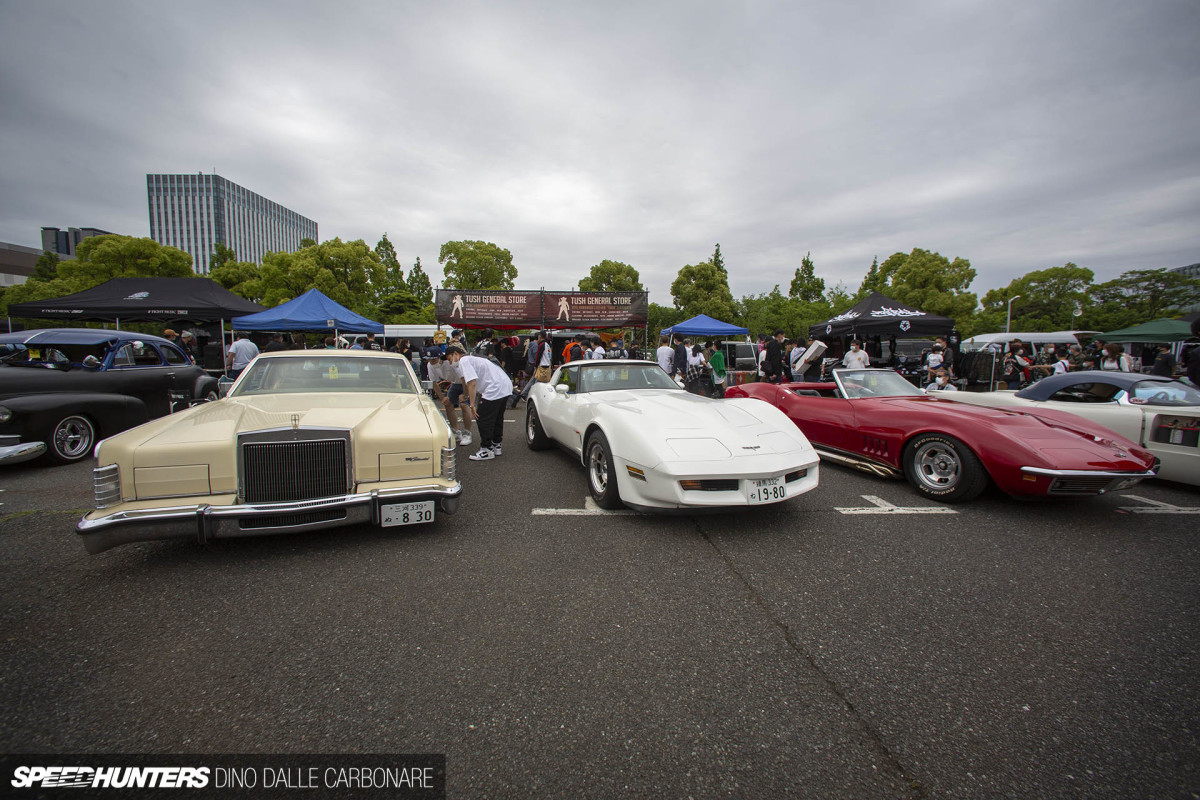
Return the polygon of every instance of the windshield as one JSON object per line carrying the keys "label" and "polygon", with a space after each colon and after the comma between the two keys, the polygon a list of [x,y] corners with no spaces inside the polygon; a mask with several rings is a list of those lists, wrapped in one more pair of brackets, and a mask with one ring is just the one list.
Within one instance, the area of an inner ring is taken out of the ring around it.
{"label": "windshield", "polygon": [[834,376],[844,397],[848,399],[879,397],[922,396],[924,392],[911,384],[903,377],[897,373],[889,370],[853,370],[839,369],[834,371]]}
{"label": "windshield", "polygon": [[242,396],[285,393],[330,392],[362,392],[417,393],[404,359],[394,358],[363,358],[315,355],[311,357],[259,358],[253,362],[229,396]]}
{"label": "windshield", "polygon": [[1142,381],[1132,386],[1129,392],[1129,399],[1132,404],[1139,405],[1172,406],[1200,406],[1200,390],[1177,381]]}
{"label": "windshield", "polygon": [[579,392],[594,392],[633,389],[681,389],[677,383],[673,380],[656,364],[616,364],[599,366],[582,366],[581,371]]}

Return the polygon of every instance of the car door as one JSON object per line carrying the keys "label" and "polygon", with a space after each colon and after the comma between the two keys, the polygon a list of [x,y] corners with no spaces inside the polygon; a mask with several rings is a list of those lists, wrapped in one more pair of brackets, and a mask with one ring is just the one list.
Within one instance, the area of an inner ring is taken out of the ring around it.
{"label": "car door", "polygon": [[813,444],[854,453],[858,449],[852,439],[855,423],[855,413],[852,401],[839,397],[812,396],[800,394],[788,389],[780,389],[779,406],[790,417]]}
{"label": "car door", "polygon": [[114,391],[139,398],[144,402],[152,419],[168,414],[171,409],[170,395],[176,380],[176,367],[165,364],[159,351],[151,343],[129,341],[124,343],[113,353],[104,371]]}
{"label": "car door", "polygon": [[[551,438],[565,445],[571,445],[567,433],[570,424],[563,418],[570,412],[577,389],[579,368],[576,366],[559,370],[549,385],[553,391],[545,393],[545,397],[537,403],[539,417],[543,430]],[[556,388],[561,385],[566,385],[568,393],[563,395]]]}

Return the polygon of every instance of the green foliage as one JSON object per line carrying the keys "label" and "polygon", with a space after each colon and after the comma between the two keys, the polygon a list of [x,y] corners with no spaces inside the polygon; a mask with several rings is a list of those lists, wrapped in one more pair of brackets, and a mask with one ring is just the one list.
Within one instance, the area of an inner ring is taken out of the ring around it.
{"label": "green foliage", "polygon": [[842,313],[852,307],[857,301],[854,296],[850,295],[844,284],[840,282],[828,289],[825,294],[824,301],[828,309],[828,313],[813,322],[819,322]]}
{"label": "green foliage", "polygon": [[273,307],[299,296],[314,287],[337,302],[369,318],[377,313],[376,287],[382,283],[383,269],[375,252],[361,239],[348,242],[335,238],[291,253],[266,253],[260,272],[260,292],[258,302],[268,307]]}
{"label": "green foliage", "polygon": [[710,261],[695,265],[688,265],[681,268],[671,287],[675,307],[684,312],[684,319],[700,314],[705,314],[715,319],[727,322],[735,318],[734,302],[728,283],[727,275],[719,270]]}
{"label": "green foliage", "polygon": [[60,259],[57,253],[50,251],[44,251],[35,264],[33,272],[29,279],[46,282],[51,281],[58,277],[57,271]]}
{"label": "green foliage", "polygon": [[657,338],[661,329],[675,325],[689,317],[680,310],[675,308],[654,303],[650,303],[648,309],[648,319],[647,326],[650,339],[649,345],[651,350],[658,346]]}
{"label": "green foliage", "polygon": [[212,254],[209,259],[209,273],[226,265],[237,261],[235,251],[221,243],[215,243]]}
{"label": "green foliage", "polygon": [[261,271],[258,265],[248,262],[230,261],[210,270],[209,277],[223,287],[235,294],[255,302],[259,302],[262,296],[263,288],[261,280]]}
{"label": "green foliage", "polygon": [[715,246],[715,250],[710,262],[722,273],[728,275],[723,259],[719,242]]}
{"label": "green foliage", "polygon": [[1200,279],[1190,277],[1165,269],[1130,270],[1115,279],[1092,287],[1091,296],[1094,305],[1086,310],[1082,318],[1091,329],[1103,331],[1113,330],[1162,318],[1180,316],[1184,308],[1200,301]]}
{"label": "green foliage", "polygon": [[403,270],[398,260],[395,249],[385,233],[376,245],[375,252],[384,271],[384,278],[381,286],[377,287],[380,303],[384,296],[399,292],[408,292],[408,288],[404,278]]}
{"label": "green foliage", "polygon": [[966,320],[975,312],[978,297],[967,290],[977,274],[968,260],[956,257],[952,262],[940,254],[915,247],[910,254],[896,252],[879,267],[880,278],[887,277],[889,284],[884,292],[893,299],[929,313],[945,316],[954,320]]}
{"label": "green foliage", "polygon": [[385,324],[431,324],[436,321],[434,306],[431,304],[423,306],[416,297],[406,291],[397,291],[385,296],[380,300],[376,320]]}
{"label": "green foliage", "polygon": [[299,244],[299,248],[303,249],[316,246],[317,242],[313,239],[308,237],[303,237]]}
{"label": "green foliage", "polygon": [[873,260],[872,264],[854,296],[855,303],[859,302],[867,298],[872,291],[877,291],[882,293],[886,293],[886,283],[881,274],[877,256]]}
{"label": "green foliage", "polygon": [[578,282],[579,291],[594,292],[623,291],[644,291],[638,271],[631,266],[623,263],[609,260],[603,260],[598,264],[591,267],[589,275]]}
{"label": "green foliage", "polygon": [[442,245],[439,256],[439,263],[444,264],[443,288],[466,290],[509,290],[513,288],[518,269],[512,264],[512,253],[492,243],[479,241],[450,241]]}
{"label": "green foliage", "polygon": [[821,301],[825,291],[825,283],[823,279],[816,277],[813,263],[810,252],[802,260],[801,266],[796,269],[789,290],[789,297],[799,300],[805,303],[812,303]]}
{"label": "green foliage", "polygon": [[[973,320],[964,323],[971,327],[983,323],[996,325],[990,330],[1002,330],[1007,318],[1010,298],[1019,298],[1012,303],[1012,320],[1010,331],[1045,331],[1078,329],[1079,319],[1073,313],[1089,302],[1088,295],[1094,276],[1092,271],[1069,262],[1062,266],[1033,271],[1013,280],[1007,287],[987,291],[982,301],[982,309]],[[960,332],[965,332],[965,327],[960,326]]]}
{"label": "green foliage", "polygon": [[33,277],[6,292],[3,299],[5,312],[9,304],[59,297],[82,291],[118,277],[196,277],[192,269],[190,255],[176,248],[162,245],[149,238],[137,238],[113,234],[86,238],[78,245],[76,260],[60,261],[52,280],[43,280]]}
{"label": "green foliage", "polygon": [[414,265],[408,274],[407,285],[409,292],[416,297],[422,306],[431,305],[433,301],[433,290],[430,280],[422,268],[420,258],[417,257]]}

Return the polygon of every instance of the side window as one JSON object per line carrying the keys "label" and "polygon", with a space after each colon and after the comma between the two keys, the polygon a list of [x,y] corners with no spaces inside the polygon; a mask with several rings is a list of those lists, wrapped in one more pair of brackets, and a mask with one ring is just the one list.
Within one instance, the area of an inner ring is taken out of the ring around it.
{"label": "side window", "polygon": [[121,368],[134,366],[134,360],[133,345],[129,343],[122,346],[113,357],[112,366]]}
{"label": "side window", "polygon": [[1083,383],[1066,386],[1051,396],[1048,400],[1062,402],[1095,403],[1110,402],[1119,391],[1118,387],[1104,383]]}
{"label": "side window", "polygon": [[163,345],[161,349],[166,362],[170,365],[176,366],[187,365],[189,362],[182,352],[171,346]]}
{"label": "side window", "polygon": [[559,383],[567,385],[569,393],[574,393],[578,391],[579,367],[572,368],[563,370],[560,376]]}
{"label": "side window", "polygon": [[153,346],[144,343],[128,342],[120,348],[113,360],[113,366],[117,368],[124,368],[154,366],[160,366],[162,362],[158,352]]}

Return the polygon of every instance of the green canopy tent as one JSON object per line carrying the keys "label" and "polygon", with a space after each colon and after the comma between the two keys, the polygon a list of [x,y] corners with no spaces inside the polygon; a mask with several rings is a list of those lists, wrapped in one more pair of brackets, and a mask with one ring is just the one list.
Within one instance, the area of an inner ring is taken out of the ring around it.
{"label": "green canopy tent", "polygon": [[1118,330],[1099,334],[1094,338],[1107,342],[1128,343],[1145,343],[1178,342],[1188,339],[1193,336],[1189,322],[1178,319],[1169,319],[1165,318]]}

